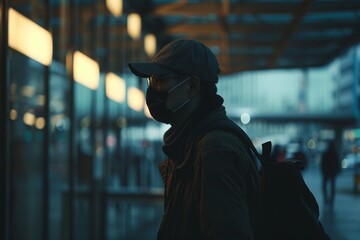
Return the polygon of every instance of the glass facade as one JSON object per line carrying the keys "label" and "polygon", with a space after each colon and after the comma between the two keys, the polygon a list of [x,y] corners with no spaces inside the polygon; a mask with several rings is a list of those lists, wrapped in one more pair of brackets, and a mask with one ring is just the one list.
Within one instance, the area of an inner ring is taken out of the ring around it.
{"label": "glass facade", "polygon": [[[1,187],[2,239],[117,239],[134,235],[139,224],[148,225],[151,221],[159,222],[162,210],[161,195],[162,182],[157,172],[157,163],[165,158],[161,150],[161,141],[162,127],[154,121],[147,118],[143,112],[138,112],[129,108],[127,100],[119,103],[107,98],[105,88],[105,73],[111,71],[119,75],[126,75],[125,71],[115,63],[110,64],[113,54],[126,54],[126,28],[110,26],[112,21],[122,21],[111,16],[98,1],[38,1],[26,2],[17,0],[8,2],[2,1],[1,10],[6,13],[3,9],[5,3],[41,28],[49,30],[52,35],[53,53],[51,65],[46,66],[26,55],[9,47],[3,34],[1,52],[6,60],[2,59],[2,78],[1,91],[7,93],[2,100],[3,126],[9,134],[2,137],[3,153],[1,163],[2,174]],[[99,87],[93,90],[73,80],[72,54],[78,50],[101,65]],[[144,90],[145,85],[133,76],[127,76],[126,85]],[[120,38],[117,46],[107,46],[108,38],[115,38],[114,30],[124,34],[124,39]],[[142,222],[130,222],[126,219],[144,215]],[[1,33],[6,32],[6,15],[1,22]],[[147,227],[152,235],[156,235],[156,226]],[[148,196],[151,201],[137,200],[139,196]],[[149,135],[154,141],[146,141],[145,134]],[[148,124],[152,131],[145,133],[145,129]],[[129,196],[133,196],[136,200],[128,200]]]}

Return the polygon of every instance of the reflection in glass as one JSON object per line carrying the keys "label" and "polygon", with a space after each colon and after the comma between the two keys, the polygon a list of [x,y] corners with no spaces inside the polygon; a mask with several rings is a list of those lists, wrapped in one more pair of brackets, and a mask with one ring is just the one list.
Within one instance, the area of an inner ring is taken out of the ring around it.
{"label": "reflection in glass", "polygon": [[44,131],[36,128],[36,118],[43,118],[44,107],[38,104],[37,97],[44,94],[44,90],[43,86],[44,82],[43,66],[37,62],[16,51],[10,50],[11,54],[9,72],[11,77],[10,115],[11,119],[9,133],[9,155],[12,166],[10,174],[12,186],[10,193],[10,217],[11,221],[10,225],[11,239],[27,239],[32,240],[41,239],[44,225],[42,223],[44,209],[43,186],[43,182],[44,156],[43,152],[44,144]]}

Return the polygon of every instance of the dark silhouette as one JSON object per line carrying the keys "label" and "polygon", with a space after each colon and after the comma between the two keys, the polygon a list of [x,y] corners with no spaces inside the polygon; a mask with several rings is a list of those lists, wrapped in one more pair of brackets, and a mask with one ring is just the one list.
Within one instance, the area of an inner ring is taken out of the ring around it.
{"label": "dark silhouette", "polygon": [[[327,150],[323,153],[321,161],[321,169],[323,178],[322,183],[322,188],[324,203],[329,204],[333,206],[335,198],[335,183],[336,177],[340,170],[340,166],[338,153],[336,149],[335,143],[333,141],[329,142]],[[330,185],[330,195],[328,192],[328,185]]]}
{"label": "dark silhouette", "polygon": [[[158,166],[165,185],[165,208],[163,218],[158,233],[157,239],[258,239],[257,234],[262,233],[259,229],[260,192],[256,166],[247,146],[238,138],[236,133],[243,130],[227,117],[223,103],[223,98],[217,94],[217,87],[219,67],[215,56],[208,47],[197,41],[184,39],[171,42],[163,47],[150,63],[130,63],[129,68],[136,75],[143,78],[148,78],[148,88],[146,94],[146,101],[150,112],[154,119],[163,123],[170,124],[171,128],[165,133],[163,151],[169,158]],[[224,130],[232,128],[232,131]]]}
{"label": "dark silhouette", "polygon": [[301,139],[298,143],[298,147],[296,152],[293,155],[293,159],[301,162],[302,164],[302,170],[306,169],[308,165],[308,158],[305,152],[304,145],[302,140]]}
{"label": "dark silhouette", "polygon": [[358,191],[358,186],[360,183],[360,162],[356,162],[354,168],[354,185],[353,189],[354,193],[357,193]]}
{"label": "dark silhouette", "polygon": [[293,157],[294,159],[300,161],[302,164],[302,169],[306,169],[308,164],[307,156],[306,155],[302,150],[298,150],[297,153],[296,151]]}
{"label": "dark silhouette", "polygon": [[271,160],[273,161],[284,162],[286,159],[287,149],[286,151],[286,146],[282,146],[278,144],[277,143],[274,147],[274,148],[271,155]]}

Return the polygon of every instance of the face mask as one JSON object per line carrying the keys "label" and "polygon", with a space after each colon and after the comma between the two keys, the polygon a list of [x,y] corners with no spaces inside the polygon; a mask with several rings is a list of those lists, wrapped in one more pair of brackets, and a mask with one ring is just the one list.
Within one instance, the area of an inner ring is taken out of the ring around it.
{"label": "face mask", "polygon": [[190,98],[180,105],[173,110],[169,109],[166,107],[168,95],[179,86],[190,78],[190,77],[184,80],[180,83],[171,89],[165,92],[162,92],[158,91],[151,87],[148,87],[146,95],[146,102],[148,107],[151,114],[154,119],[160,122],[166,123],[170,123],[171,118],[175,112],[182,108],[185,104],[191,100],[191,98]]}

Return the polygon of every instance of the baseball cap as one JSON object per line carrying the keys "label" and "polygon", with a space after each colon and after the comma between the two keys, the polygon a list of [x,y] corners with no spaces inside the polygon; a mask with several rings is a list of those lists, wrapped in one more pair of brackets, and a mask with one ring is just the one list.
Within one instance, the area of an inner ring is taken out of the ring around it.
{"label": "baseball cap", "polygon": [[152,75],[162,75],[173,72],[182,76],[195,76],[199,77],[201,81],[212,82],[216,83],[218,80],[218,75],[220,71],[217,59],[209,48],[199,41],[186,39],[180,39],[169,43],[162,48],[153,58],[151,62],[133,63],[129,63],[128,66],[133,73],[139,77],[146,78]]}

